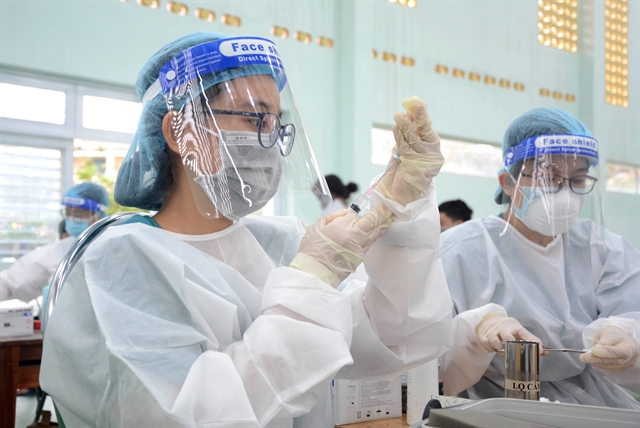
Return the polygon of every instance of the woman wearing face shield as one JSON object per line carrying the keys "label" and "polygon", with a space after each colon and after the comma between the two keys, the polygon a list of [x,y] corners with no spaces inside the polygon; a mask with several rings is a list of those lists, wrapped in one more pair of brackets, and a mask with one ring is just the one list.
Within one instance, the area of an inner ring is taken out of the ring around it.
{"label": "woman wearing face shield", "polygon": [[61,235],[59,240],[40,247],[22,256],[10,267],[0,272],[0,300],[19,299],[28,303],[42,294],[44,287],[48,285],[58,265],[69,248],[75,244],[75,239],[86,229],[105,215],[110,202],[106,190],[98,184],[87,182],[82,182],[70,188],[62,198],[61,209],[64,225],[64,230],[69,234],[64,239]]}
{"label": "woman wearing face shield", "polygon": [[[361,217],[343,210],[321,218],[306,234],[298,219],[286,217],[247,217],[264,206],[280,190],[305,204],[328,191],[296,109],[276,46],[269,39],[194,33],[171,42],[149,60],[139,75],[137,89],[144,106],[137,133],[120,171],[115,189],[117,203],[159,211],[153,218],[139,217],[107,230],[91,244],[68,279],[46,327],[41,385],[53,398],[67,425],[101,426],[333,426],[330,387],[331,378],[391,377],[444,353],[450,340],[450,302],[437,249],[439,236],[435,188],[432,182],[442,163],[437,135],[431,128],[425,104],[415,98],[407,105],[409,113],[396,113],[396,140],[405,162],[392,168],[371,198],[373,209]],[[363,260],[370,279],[365,283],[348,279]]]}
{"label": "woman wearing face shield", "polygon": [[561,110],[546,108],[532,110],[517,118],[506,131],[503,144],[505,167],[499,174],[500,185],[495,198],[496,202],[508,204],[502,214],[467,222],[443,235],[441,243],[442,259],[454,306],[454,346],[441,360],[441,374],[447,394],[463,393],[474,399],[504,397],[504,340],[536,340],[548,348],[590,349],[590,353],[580,354],[543,351],[540,366],[541,396],[562,402],[636,409],[640,407],[620,386],[639,392],[638,341],[640,330],[640,253],[621,237],[603,229],[599,173],[598,143],[583,123]]}

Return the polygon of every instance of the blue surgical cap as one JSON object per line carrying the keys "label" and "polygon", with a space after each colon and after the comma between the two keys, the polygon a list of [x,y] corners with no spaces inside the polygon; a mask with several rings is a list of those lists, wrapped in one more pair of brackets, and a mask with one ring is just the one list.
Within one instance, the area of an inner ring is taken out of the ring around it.
{"label": "blue surgical cap", "polygon": [[70,188],[64,195],[65,197],[78,198],[93,201],[98,204],[103,205],[106,209],[110,204],[109,195],[103,186],[89,182],[82,182]]}
{"label": "blue surgical cap", "polygon": [[[162,122],[168,110],[165,95],[159,94],[144,105],[135,135],[119,171],[115,187],[114,197],[117,204],[151,210],[159,210],[165,195],[172,182],[171,166],[168,155],[165,150],[166,142],[162,130]],[[161,68],[169,61],[193,46],[230,37],[220,33],[190,33],[168,43],[150,58],[140,71],[136,83],[137,96],[142,100],[149,87],[158,79]],[[190,87],[189,97],[171,97],[171,106],[172,110],[178,110],[188,101],[199,95],[205,90],[221,82],[257,74],[273,74],[272,68],[258,65],[249,65],[220,71],[201,77],[202,81]]]}
{"label": "blue surgical cap", "polygon": [[[503,158],[510,148],[527,139],[535,136],[561,134],[571,135],[592,136],[588,128],[579,120],[570,114],[558,109],[550,108],[539,108],[528,111],[517,118],[509,125],[504,135],[502,146],[502,152]],[[500,204],[509,203],[511,199],[503,192],[502,187],[498,187],[494,199],[496,203]],[[520,163],[514,165],[515,168],[520,168]]]}

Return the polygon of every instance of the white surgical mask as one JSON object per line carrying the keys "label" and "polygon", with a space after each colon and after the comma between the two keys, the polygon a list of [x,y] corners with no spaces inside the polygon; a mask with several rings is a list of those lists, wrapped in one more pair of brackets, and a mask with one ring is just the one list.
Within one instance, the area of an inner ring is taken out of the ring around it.
{"label": "white surgical mask", "polygon": [[522,222],[528,228],[546,236],[554,236],[562,234],[569,231],[577,219],[581,211],[584,204],[584,196],[578,195],[573,192],[568,188],[564,188],[555,193],[546,193],[537,187],[521,186],[524,197],[521,208],[517,208],[512,203],[512,209],[516,215]]}
{"label": "white surgical mask", "polygon": [[201,186],[220,214],[229,219],[235,221],[264,207],[276,193],[282,172],[280,153],[276,148],[266,149],[259,144],[258,134],[253,132],[220,130],[220,136],[209,129],[201,128],[220,139],[219,148],[222,160],[223,168],[215,173],[198,175],[193,180]]}

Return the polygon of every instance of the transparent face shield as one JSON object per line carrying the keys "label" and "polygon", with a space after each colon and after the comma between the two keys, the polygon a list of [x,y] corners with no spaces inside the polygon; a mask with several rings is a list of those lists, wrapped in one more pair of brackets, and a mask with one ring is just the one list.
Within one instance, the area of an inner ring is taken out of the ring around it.
{"label": "transparent face shield", "polygon": [[179,153],[198,211],[207,218],[225,217],[235,221],[264,207],[279,191],[300,203],[319,194],[324,198],[330,198],[327,185],[321,173],[298,111],[275,45],[265,38],[241,37],[218,40],[193,47],[170,61],[160,70],[159,83],[170,114],[171,128],[177,144]]}
{"label": "transparent face shield", "polygon": [[79,220],[90,219],[95,216],[102,217],[105,215],[107,207],[93,200],[84,198],[69,196],[64,196],[61,203],[61,216],[63,220],[70,219],[75,219]]}
{"label": "transparent face shield", "polygon": [[106,211],[107,207],[93,200],[84,198],[68,196],[64,196],[61,205],[61,216],[64,222],[65,231],[70,235],[77,238],[83,231],[87,229],[92,221],[100,218],[106,215]]}
{"label": "transparent face shield", "polygon": [[591,219],[598,227],[594,230],[602,238],[604,229],[602,205],[602,194],[597,141],[590,137],[571,135],[544,135],[530,138],[512,148],[505,156],[506,169],[509,173],[508,182],[504,187],[504,191],[510,194],[511,202],[504,219],[511,224],[513,215],[529,229],[544,235],[553,237],[564,234],[570,230],[579,218]]}

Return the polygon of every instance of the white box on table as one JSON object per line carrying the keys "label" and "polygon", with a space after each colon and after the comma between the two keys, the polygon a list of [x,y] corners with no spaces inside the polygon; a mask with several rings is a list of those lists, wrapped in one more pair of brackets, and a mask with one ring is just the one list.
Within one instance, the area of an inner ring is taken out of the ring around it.
{"label": "white box on table", "polygon": [[402,416],[401,389],[401,377],[390,380],[356,380],[336,379],[332,381],[332,396],[336,425],[361,422]]}
{"label": "white box on table", "polygon": [[32,306],[18,300],[8,300],[0,303],[0,336],[5,337],[29,335],[32,335],[34,331],[33,312]]}

